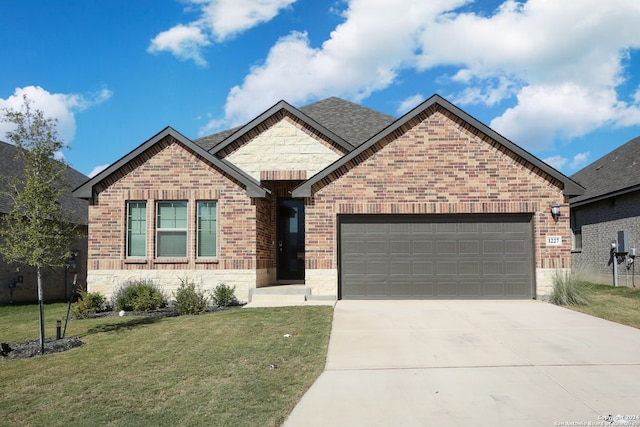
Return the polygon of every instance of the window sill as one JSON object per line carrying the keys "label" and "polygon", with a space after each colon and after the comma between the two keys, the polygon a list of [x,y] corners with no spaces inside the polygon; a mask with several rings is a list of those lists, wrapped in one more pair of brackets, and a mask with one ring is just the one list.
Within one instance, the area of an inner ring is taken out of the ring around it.
{"label": "window sill", "polygon": [[189,262],[188,258],[157,258],[153,260],[154,264],[185,264]]}
{"label": "window sill", "polygon": [[220,261],[216,258],[198,258],[200,259],[196,259],[195,262],[197,264],[218,264],[219,262]]}
{"label": "window sill", "polygon": [[148,262],[149,261],[145,258],[138,258],[140,259],[132,258],[127,258],[129,259],[125,259],[124,262],[126,264],[147,264]]}

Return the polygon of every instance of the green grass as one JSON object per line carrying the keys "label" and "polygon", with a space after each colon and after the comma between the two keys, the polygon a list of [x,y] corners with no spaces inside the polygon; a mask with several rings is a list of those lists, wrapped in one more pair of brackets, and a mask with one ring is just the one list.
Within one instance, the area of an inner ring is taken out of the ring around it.
{"label": "green grass", "polygon": [[[236,309],[208,314],[167,318],[119,317],[70,321],[66,337],[77,337],[86,342],[84,346],[63,352],[22,360],[0,360],[0,413],[3,417],[3,425],[76,425],[143,426],[147,425],[198,426],[276,426],[281,424],[302,396],[324,369],[333,311],[330,307],[286,307],[277,308]],[[38,339],[38,306],[0,306],[0,341],[12,343]],[[47,337],[55,337],[55,320],[66,316],[66,304],[50,304],[45,307]],[[271,363],[277,363],[278,369],[269,369]]]}
{"label": "green grass", "polygon": [[567,308],[589,314],[598,317],[637,328],[640,328],[640,288],[618,287],[614,287],[606,285],[602,285],[583,283],[582,286],[584,293],[589,302],[585,305],[568,305]]}

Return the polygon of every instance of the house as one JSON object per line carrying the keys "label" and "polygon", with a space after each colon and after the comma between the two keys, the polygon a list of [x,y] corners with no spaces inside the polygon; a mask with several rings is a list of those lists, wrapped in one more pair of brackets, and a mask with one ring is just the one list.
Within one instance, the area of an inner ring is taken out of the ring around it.
{"label": "house", "polygon": [[[572,257],[574,269],[581,271],[589,279],[597,283],[613,284],[614,260],[612,242],[618,240],[618,231],[626,232],[626,244],[628,249],[639,248],[640,240],[640,136],[629,141],[615,150],[575,173],[571,178],[586,188],[584,194],[570,198],[571,226],[573,236]],[[618,285],[635,284],[635,278],[640,273],[640,269],[620,256],[620,263],[616,266],[618,270]]]}
{"label": "house", "polygon": [[[86,235],[88,202],[73,197],[70,190],[63,194],[61,202],[64,209],[72,214],[73,222],[78,225],[85,234],[85,237],[77,239],[73,248],[75,255],[74,259],[69,260],[68,268],[48,269],[43,269],[43,295],[46,301],[61,300],[67,299],[72,295],[74,275],[78,276],[77,283],[84,285],[86,281],[86,265],[87,243]],[[38,301],[36,272],[33,268],[6,263],[0,256],[0,304]],[[23,173],[23,161],[16,158],[17,150],[16,146],[0,141],[0,190],[6,191],[6,180],[13,177],[21,177]],[[67,168],[65,173],[71,189],[86,181],[88,177],[71,168]],[[7,214],[11,209],[11,198],[6,195],[0,194],[0,215]]]}
{"label": "house", "polygon": [[[221,282],[235,287],[238,298],[248,302],[259,289],[278,284],[303,284],[309,299],[541,298],[549,294],[555,269],[569,269],[571,260],[568,199],[584,192],[578,184],[454,106],[437,94],[397,119],[334,97],[298,109],[282,100],[242,127],[193,141],[168,127],[74,190],[74,196],[89,200],[88,288],[108,295],[123,281],[142,278],[152,279],[170,292],[183,276],[211,289]],[[551,206],[558,203],[561,214],[552,217]]]}

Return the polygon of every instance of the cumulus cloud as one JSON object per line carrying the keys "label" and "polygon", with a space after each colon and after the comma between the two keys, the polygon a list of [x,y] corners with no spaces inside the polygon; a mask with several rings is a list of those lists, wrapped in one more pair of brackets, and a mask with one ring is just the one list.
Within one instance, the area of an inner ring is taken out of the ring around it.
{"label": "cumulus cloud", "polygon": [[147,51],[154,54],[166,51],[171,53],[181,60],[192,60],[198,65],[206,67],[207,63],[202,54],[202,49],[214,42],[221,42],[248,30],[262,23],[272,20],[281,10],[289,6],[297,0],[187,0],[188,5],[199,9],[200,16],[197,20],[187,24],[180,24],[160,33],[152,39]]}
{"label": "cumulus cloud", "polygon": [[292,32],[280,38],[261,63],[251,68],[242,83],[232,88],[227,97],[224,116],[209,123],[206,130],[243,123],[281,99],[300,103],[332,95],[341,96],[357,102],[398,82],[402,71],[445,70],[439,80],[445,83],[450,93],[444,95],[459,105],[485,105],[503,110],[491,123],[497,131],[526,148],[537,151],[549,148],[555,138],[575,138],[604,126],[626,126],[640,124],[640,90],[629,99],[621,99],[617,89],[625,80],[625,64],[632,50],[640,47],[640,3],[635,0],[582,0],[578,2],[558,2],[539,0],[516,1],[506,0],[493,11],[471,12],[471,0],[436,0],[425,2],[410,0],[349,0],[341,14],[343,21],[320,46],[312,46],[306,32]]}
{"label": "cumulus cloud", "polygon": [[[112,92],[105,88],[95,93],[83,94],[73,94],[51,93],[39,86],[28,86],[23,88],[16,88],[14,94],[5,99],[0,99],[0,109],[7,109],[19,111],[23,105],[23,96],[26,95],[31,102],[33,108],[43,111],[45,117],[51,118],[57,120],[57,130],[61,139],[69,144],[75,137],[76,128],[75,113],[83,111],[95,105],[106,101],[112,96]],[[10,123],[0,122],[0,138],[5,139],[6,132],[13,130],[14,126]],[[58,155],[62,156],[62,152]]]}
{"label": "cumulus cloud", "polygon": [[94,167],[88,175],[89,178],[92,178],[97,175],[101,172],[106,169],[111,165],[109,164],[102,164],[104,165],[99,165]]}
{"label": "cumulus cloud", "polygon": [[577,170],[581,168],[586,165],[590,155],[590,152],[583,152],[585,153],[580,153],[576,154],[570,164],[571,171],[572,170]]}
{"label": "cumulus cloud", "polygon": [[419,104],[425,100],[425,97],[421,94],[416,94],[405,99],[401,101],[396,111],[397,115],[402,115],[406,113]]}
{"label": "cumulus cloud", "polygon": [[558,170],[562,169],[566,164],[567,163],[567,159],[565,157],[558,155],[554,156],[553,156],[543,159],[544,162],[548,164],[554,168]]}

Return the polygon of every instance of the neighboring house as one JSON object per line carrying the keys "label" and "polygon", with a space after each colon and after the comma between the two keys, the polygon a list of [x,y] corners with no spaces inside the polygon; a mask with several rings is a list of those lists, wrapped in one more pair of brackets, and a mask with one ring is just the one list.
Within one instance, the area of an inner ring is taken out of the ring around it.
{"label": "neighboring house", "polygon": [[[61,202],[66,211],[72,213],[73,222],[80,226],[85,237],[78,239],[72,249],[76,254],[75,259],[69,260],[69,268],[43,269],[43,294],[46,301],[63,300],[71,296],[74,275],[78,275],[78,283],[85,287],[86,281],[86,265],[87,243],[86,235],[88,202],[73,197],[70,190],[63,195]],[[37,279],[35,270],[27,266],[20,266],[6,263],[0,254],[0,304],[5,304],[13,302],[29,302],[38,301],[37,288]],[[4,180],[11,177],[23,177],[23,165],[22,160],[16,158],[17,149],[14,145],[0,141],[0,174],[3,178],[0,182],[0,190],[5,190]],[[65,173],[71,190],[86,181],[88,177],[69,167]],[[0,194],[0,216],[8,213],[11,209],[11,198]]]}
{"label": "neighboring house", "polygon": [[[584,273],[589,279],[600,283],[613,284],[613,260],[612,241],[617,241],[619,231],[626,231],[628,248],[640,249],[640,136],[630,141],[574,174],[571,178],[580,183],[587,190],[581,195],[570,199],[571,215],[571,226],[573,233],[572,259],[574,268]],[[618,285],[631,285],[636,281],[632,273],[640,274],[640,269],[629,263],[628,271],[624,262],[618,265]]]}
{"label": "neighboring house", "polygon": [[[311,299],[538,298],[549,294],[555,269],[569,269],[571,260],[568,198],[584,192],[579,185],[437,95],[397,119],[334,97],[298,109],[281,101],[242,127],[193,141],[168,127],[75,190],[74,195],[89,200],[88,288],[108,295],[123,281],[142,278],[152,279],[169,291],[174,289],[185,276],[210,289],[220,283],[235,286],[238,298],[248,302],[257,288],[280,284],[304,284]],[[559,203],[562,214],[556,221],[549,212],[553,203]]]}

